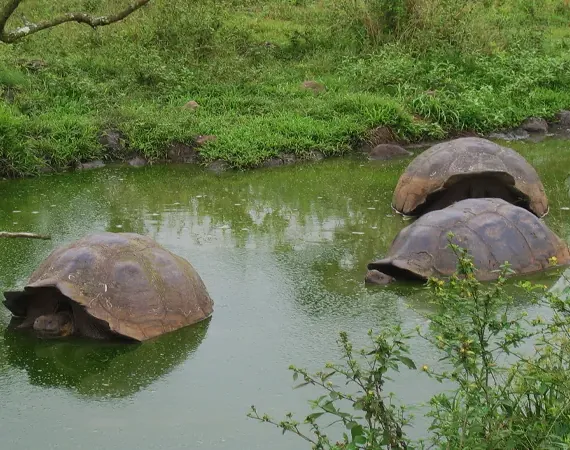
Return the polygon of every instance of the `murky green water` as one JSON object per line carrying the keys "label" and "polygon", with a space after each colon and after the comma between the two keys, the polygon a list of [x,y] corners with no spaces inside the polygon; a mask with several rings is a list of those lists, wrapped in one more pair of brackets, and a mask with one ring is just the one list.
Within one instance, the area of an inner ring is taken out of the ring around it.
{"label": "murky green water", "polygon": [[[166,247],[191,261],[203,278],[216,304],[211,320],[136,347],[84,342],[39,342],[31,338],[4,332],[10,316],[0,309],[0,433],[3,449],[20,450],[33,448],[82,449],[260,449],[287,450],[304,448],[302,442],[245,418],[251,403],[279,418],[289,410],[306,414],[313,390],[293,390],[288,364],[316,369],[337,356],[335,342],[339,331],[346,330],[357,340],[363,340],[367,329],[401,323],[410,328],[424,322],[418,311],[427,309],[419,288],[366,289],[362,281],[367,261],[385,253],[393,237],[407,222],[390,211],[390,201],[397,178],[410,160],[386,163],[340,160],[308,165],[218,176],[187,167],[108,168],[90,172],[48,176],[32,180],[0,181],[0,230],[50,233],[53,241],[0,239],[0,287],[4,290],[22,286],[33,269],[54,247],[95,231],[131,231],[148,234]],[[570,239],[570,212],[560,208],[570,206],[567,179],[570,168],[570,142],[552,141],[542,144],[514,144],[534,165],[542,176],[552,207],[546,222],[561,236]],[[437,387],[420,373],[403,370],[392,387],[406,403],[426,401]],[[438,357],[420,341],[412,349],[418,364],[435,364]]]}

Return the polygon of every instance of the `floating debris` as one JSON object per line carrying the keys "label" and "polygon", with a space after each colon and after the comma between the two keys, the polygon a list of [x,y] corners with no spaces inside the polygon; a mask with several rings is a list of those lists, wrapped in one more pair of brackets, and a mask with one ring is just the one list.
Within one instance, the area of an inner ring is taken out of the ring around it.
{"label": "floating debris", "polygon": [[35,214],[39,214],[39,211],[33,211],[30,213]]}
{"label": "floating debris", "polygon": [[241,206],[241,203],[235,203],[234,206]]}
{"label": "floating debris", "polygon": [[567,211],[568,210],[570,210],[570,207],[562,207],[559,209]]}
{"label": "floating debris", "polygon": [[359,235],[363,235],[366,233],[362,232],[357,232],[355,231],[350,234]]}
{"label": "floating debris", "polygon": [[155,216],[160,216],[160,214],[158,213],[152,213],[151,216],[157,217]]}
{"label": "floating debris", "polygon": [[120,225],[117,225],[114,227],[118,228],[122,228],[124,226]]}
{"label": "floating debris", "polygon": [[370,210],[374,210],[377,208],[373,207],[369,207],[366,209]]}
{"label": "floating debris", "polygon": [[379,227],[375,226],[372,226],[371,229],[376,229]]}
{"label": "floating debris", "polygon": [[19,213],[22,211],[18,210],[14,210],[13,213]]}

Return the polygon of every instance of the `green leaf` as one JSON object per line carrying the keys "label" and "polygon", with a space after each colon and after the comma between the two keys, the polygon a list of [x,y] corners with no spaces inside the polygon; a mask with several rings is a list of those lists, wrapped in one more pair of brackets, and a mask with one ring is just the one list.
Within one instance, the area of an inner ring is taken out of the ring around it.
{"label": "green leaf", "polygon": [[356,439],[364,434],[364,431],[362,426],[358,424],[350,429],[351,433],[352,441],[356,443]]}
{"label": "green leaf", "polygon": [[412,369],[416,370],[417,368],[415,364],[410,358],[403,356],[399,356],[397,359],[405,365],[410,369]]}
{"label": "green leaf", "polygon": [[354,444],[361,445],[367,444],[366,443],[367,440],[365,436],[361,435],[357,436],[353,439]]}
{"label": "green leaf", "polygon": [[299,373],[295,372],[293,374],[293,381],[296,381],[298,378],[298,374]]}
{"label": "green leaf", "polygon": [[327,402],[320,406],[325,411],[329,413],[336,413],[336,410],[333,403],[332,402]]}
{"label": "green leaf", "polygon": [[306,421],[313,421],[315,420],[324,414],[324,412],[318,412],[310,414],[306,417]]}

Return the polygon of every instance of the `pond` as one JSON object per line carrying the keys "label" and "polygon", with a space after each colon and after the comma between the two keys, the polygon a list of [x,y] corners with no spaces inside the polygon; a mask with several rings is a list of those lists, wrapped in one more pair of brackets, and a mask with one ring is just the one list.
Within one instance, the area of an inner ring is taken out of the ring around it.
{"label": "pond", "polygon": [[[0,239],[0,288],[7,290],[21,287],[38,263],[57,246],[97,231],[129,231],[147,234],[172,251],[188,259],[199,272],[216,304],[211,320],[134,347],[74,341],[42,342],[5,331],[10,315],[0,308],[0,433],[5,449],[22,450],[31,448],[86,449],[261,449],[286,450],[307,448],[302,441],[245,417],[251,404],[279,419],[290,410],[303,416],[310,411],[306,400],[317,397],[312,389],[294,389],[289,364],[316,370],[338,357],[336,342],[339,331],[347,331],[359,344],[365,341],[366,331],[400,323],[407,329],[426,323],[421,313],[429,309],[420,285],[367,289],[362,282],[367,262],[385,253],[397,232],[409,223],[391,211],[390,202],[398,177],[411,159],[380,163],[343,158],[320,163],[218,175],[187,166],[157,166],[140,168],[110,167],[93,171],[44,176],[36,179],[0,181],[0,230],[50,233],[52,241]],[[568,141],[549,140],[539,143],[512,143],[537,169],[545,185],[552,208],[546,222],[562,237],[570,239],[569,185],[570,147]],[[403,369],[390,387],[405,403],[425,402],[440,387],[421,373]],[[418,339],[413,344],[413,356],[418,364],[435,365],[439,356]]]}

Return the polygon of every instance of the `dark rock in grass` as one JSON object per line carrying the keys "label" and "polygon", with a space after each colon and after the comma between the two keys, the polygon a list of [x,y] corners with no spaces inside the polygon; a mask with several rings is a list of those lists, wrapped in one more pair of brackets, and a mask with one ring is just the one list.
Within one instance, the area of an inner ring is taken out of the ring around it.
{"label": "dark rock in grass", "polygon": [[261,167],[267,167],[265,168],[275,167],[283,165],[283,160],[280,158],[276,157],[272,157],[262,162]]}
{"label": "dark rock in grass", "polygon": [[21,67],[25,68],[32,72],[37,72],[42,70],[48,67],[48,63],[45,60],[41,59],[35,59],[29,60],[22,58],[17,60],[17,64]]}
{"label": "dark rock in grass", "polygon": [[139,156],[136,156],[128,161],[128,164],[133,167],[141,167],[146,165],[147,163],[146,159],[143,158]]}
{"label": "dark rock in grass", "polygon": [[90,162],[80,163],[78,164],[77,169],[82,170],[88,170],[92,169],[101,168],[105,166],[105,163],[101,160],[96,160]]}
{"label": "dark rock in grass", "polygon": [[548,124],[546,120],[542,118],[534,117],[530,117],[521,124],[521,128],[525,131],[532,133],[548,133]]}
{"label": "dark rock in grass", "polygon": [[314,150],[309,152],[303,158],[309,161],[320,161],[324,159],[325,157],[323,153],[319,151]]}
{"label": "dark rock in grass", "polygon": [[2,97],[6,102],[6,103],[10,104],[14,103],[16,91],[15,89],[9,86],[6,86],[2,92]]}
{"label": "dark rock in grass", "polygon": [[570,111],[566,110],[563,110],[558,113],[557,117],[558,121],[560,127],[566,129],[570,128]]}
{"label": "dark rock in grass", "polygon": [[413,155],[413,153],[409,151],[398,145],[392,144],[380,144],[373,148],[368,154],[368,160],[387,160],[406,157]]}
{"label": "dark rock in grass", "polygon": [[213,135],[200,135],[196,137],[195,138],[195,142],[196,146],[201,146],[207,143],[208,142],[212,142],[216,140],[217,140],[217,136]]}
{"label": "dark rock in grass", "polygon": [[120,158],[127,154],[128,143],[127,138],[121,131],[113,129],[109,129],[101,132],[98,137],[98,141],[109,153],[113,158]]}
{"label": "dark rock in grass", "polygon": [[368,131],[358,149],[362,152],[368,153],[377,146],[381,144],[393,144],[397,141],[396,137],[390,128],[385,126],[379,126]]}
{"label": "dark rock in grass", "polygon": [[186,110],[187,109],[194,111],[197,110],[200,106],[196,101],[192,100],[190,100],[183,106]]}
{"label": "dark rock in grass", "polygon": [[317,82],[313,80],[305,80],[300,86],[304,89],[313,91],[313,93],[321,93],[326,91],[326,87],[321,83]]}
{"label": "dark rock in grass", "polygon": [[297,162],[297,158],[295,154],[289,153],[281,153],[279,156],[281,160],[282,160],[284,165],[288,165],[293,164]]}
{"label": "dark rock in grass", "polygon": [[219,174],[228,170],[229,166],[225,161],[221,160],[215,160],[207,165],[207,170],[211,171],[217,174]]}
{"label": "dark rock in grass", "polygon": [[516,141],[528,139],[530,136],[528,132],[524,130],[520,129],[509,130],[511,131],[498,132],[494,132],[488,135],[488,139],[498,139],[508,141]]}
{"label": "dark rock in grass", "polygon": [[168,161],[169,160],[173,162],[186,163],[196,163],[200,161],[200,156],[197,150],[195,145],[190,145],[180,142],[173,142],[168,145],[167,152]]}

